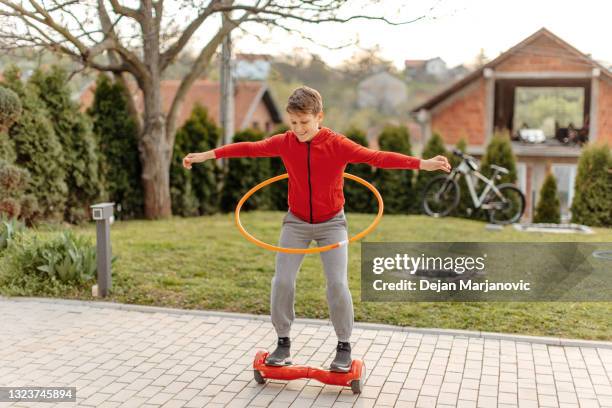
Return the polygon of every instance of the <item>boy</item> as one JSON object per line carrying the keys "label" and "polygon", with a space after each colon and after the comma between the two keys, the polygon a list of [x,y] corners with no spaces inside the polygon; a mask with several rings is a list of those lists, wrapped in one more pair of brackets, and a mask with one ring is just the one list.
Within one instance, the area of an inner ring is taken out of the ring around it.
{"label": "boy", "polygon": [[[375,167],[403,169],[438,170],[450,172],[450,165],[444,155],[425,160],[392,152],[377,151],[366,148],[327,128],[319,126],[323,119],[323,102],[318,91],[305,86],[296,89],[289,98],[286,108],[290,122],[291,131],[270,137],[262,141],[233,143],[203,153],[189,153],[183,160],[183,166],[189,170],[192,164],[215,158],[250,157],[281,157],[289,175],[288,203],[289,210],[283,221],[279,243],[280,247],[307,248],[313,239],[321,247],[348,239],[348,228],[343,209],[343,173],[347,163],[368,163]],[[330,316],[338,341],[335,358],[330,367],[331,371],[348,372],[352,364],[350,340],[353,323],[353,307],[347,276],[348,248],[343,246],[321,254],[327,285],[327,297]],[[294,308],[295,280],[305,254],[277,253],[275,271],[271,286],[271,319],[278,336],[277,349],[266,358],[266,365],[290,365],[290,328],[295,317]]]}

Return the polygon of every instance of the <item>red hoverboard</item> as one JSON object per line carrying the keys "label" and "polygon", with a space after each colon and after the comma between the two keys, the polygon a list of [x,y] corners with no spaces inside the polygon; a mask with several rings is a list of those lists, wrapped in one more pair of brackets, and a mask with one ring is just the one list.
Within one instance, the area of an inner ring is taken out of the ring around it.
{"label": "red hoverboard", "polygon": [[358,359],[353,360],[350,371],[345,373],[328,371],[322,368],[299,365],[275,366],[270,366],[265,364],[265,360],[269,352],[259,350],[256,355],[253,363],[254,377],[257,383],[264,384],[266,379],[291,380],[305,378],[311,378],[316,380],[325,384],[351,387],[354,394],[361,393],[365,380],[366,368],[362,360]]}

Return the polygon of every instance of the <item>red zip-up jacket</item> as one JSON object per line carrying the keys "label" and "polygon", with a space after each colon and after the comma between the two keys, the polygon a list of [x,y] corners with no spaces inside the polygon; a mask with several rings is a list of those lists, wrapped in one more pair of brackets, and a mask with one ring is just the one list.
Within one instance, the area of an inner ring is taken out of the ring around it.
{"label": "red zip-up jacket", "polygon": [[367,163],[378,168],[403,169],[420,169],[420,159],[394,152],[378,151],[366,148],[341,135],[323,126],[309,142],[301,142],[292,131],[272,136],[261,141],[253,142],[241,142],[230,144],[214,149],[215,158],[250,157],[281,157],[289,176],[288,193],[288,203],[290,211],[305,222],[318,223],[329,220],[342,209],[344,204],[343,185],[344,181],[343,174],[347,163]]}

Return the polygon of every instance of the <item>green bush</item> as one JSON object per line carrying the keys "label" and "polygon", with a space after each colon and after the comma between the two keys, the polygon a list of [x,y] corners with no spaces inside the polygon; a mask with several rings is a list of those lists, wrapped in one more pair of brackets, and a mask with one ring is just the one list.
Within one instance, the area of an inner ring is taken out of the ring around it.
{"label": "green bush", "polygon": [[[414,202],[415,205],[414,212],[420,212],[421,204],[424,197],[424,190],[427,185],[432,179],[441,175],[439,171],[434,172],[426,171],[418,171],[416,176],[415,189],[417,199]],[[442,137],[438,133],[434,133],[427,143],[423,151],[422,156],[423,159],[429,159],[438,155],[442,155],[450,159],[449,154],[446,150]]]}
{"label": "green bush", "polygon": [[610,146],[606,145],[591,145],[584,148],[580,156],[575,183],[575,190],[571,208],[572,222],[593,226],[599,226],[608,227],[612,226],[612,157]]}
{"label": "green bush", "polygon": [[93,133],[90,119],[84,114],[80,112],[78,104],[72,100],[68,75],[63,69],[54,65],[48,72],[40,69],[35,71],[29,81],[46,107],[53,127],[63,149],[64,157],[65,180],[68,190],[64,219],[72,223],[81,223],[90,219],[89,212],[89,206],[98,200],[102,193],[103,187],[100,182],[98,172],[98,158],[96,142]]}
{"label": "green bush", "polygon": [[182,216],[208,215],[216,213],[219,209],[219,185],[222,173],[215,160],[210,160],[193,166],[190,171],[185,169],[182,165],[182,160],[187,153],[194,152],[204,152],[215,148],[221,136],[221,131],[209,117],[206,109],[197,103],[189,118],[177,132],[174,147],[174,152],[170,175],[170,182],[173,213]]}
{"label": "green bush", "polygon": [[[27,170],[13,164],[17,158],[14,144],[7,132],[10,126],[21,116],[22,108],[21,102],[17,94],[13,91],[4,87],[0,87],[0,216],[6,214],[10,217],[18,218],[21,215],[29,224],[33,221],[32,216],[37,208],[35,204],[36,200],[32,195],[26,195],[25,192],[30,181],[30,175]],[[22,213],[22,208],[25,209]]]}
{"label": "green bush", "polygon": [[7,88],[0,86],[0,159],[10,163],[14,163],[16,156],[14,145],[7,132],[10,127],[18,118],[21,114],[22,108],[21,102],[17,94],[13,91]]}
{"label": "green bush", "polygon": [[30,181],[30,175],[28,171],[24,169],[6,162],[0,159],[0,214],[7,214],[9,217],[20,218],[29,223],[33,222],[33,216],[38,210],[35,196],[25,193]]}
{"label": "green bush", "polygon": [[[4,85],[14,91],[20,98],[23,106],[22,113],[17,122],[13,124],[9,130],[9,135],[14,143],[15,155],[15,164],[30,171],[31,180],[25,192],[36,197],[41,213],[32,215],[32,219],[40,217],[50,220],[62,220],[64,212],[68,190],[65,180],[64,156],[60,142],[49,119],[49,114],[44,104],[32,87],[23,83],[20,79],[20,74],[17,68],[13,67],[4,72]],[[32,204],[33,200],[27,201]]]}
{"label": "green bush", "polygon": [[10,138],[7,132],[0,130],[0,160],[3,160],[9,163],[14,163],[16,159],[16,155],[14,143]]}
{"label": "green bush", "polygon": [[0,214],[0,253],[9,246],[16,236],[23,232],[26,226],[15,218],[10,218],[3,214]]}
{"label": "green bush", "polygon": [[[452,216],[467,218],[471,218],[471,214],[473,209],[473,202],[469,192],[465,177],[462,176],[459,180],[458,183],[460,190],[460,200],[458,206],[451,213]],[[465,138],[461,138],[455,146],[455,149],[465,153],[467,152],[467,142]],[[453,169],[457,167],[461,163],[462,159],[454,154],[451,154],[450,163]]]}
{"label": "green bush", "polygon": [[[485,154],[480,163],[480,172],[490,179],[495,171],[490,167],[492,163],[510,170],[508,174],[499,174],[500,178],[495,180],[496,185],[504,183],[515,183],[517,179],[516,163],[516,159],[512,149],[509,132],[498,132],[494,134],[487,147]],[[489,217],[487,212],[483,210],[479,210],[472,214],[470,218],[488,221]],[[484,185],[475,179],[475,184],[476,194],[480,193]]]}
{"label": "green bush", "polygon": [[[374,211],[377,205],[376,199],[368,189],[354,181],[350,180],[344,179],[344,189],[345,203],[344,207],[346,211],[350,212],[369,213]],[[371,182],[373,177],[373,172],[372,168],[369,164],[359,163],[349,163],[346,167],[345,172],[355,175]],[[365,147],[369,147],[366,135],[362,130],[352,127],[343,134],[351,140]]]}
{"label": "green bush", "polygon": [[22,195],[29,181],[29,173],[27,170],[11,165],[4,161],[0,160],[0,199],[5,197],[12,196]]}
{"label": "green bush", "polygon": [[[227,212],[233,211],[241,197],[252,187],[270,177],[270,158],[249,158],[243,157],[228,159],[227,173],[225,176],[224,183],[221,195],[221,207],[222,211]],[[269,192],[267,189],[262,189],[248,199],[243,208],[244,210],[265,209],[270,209]],[[236,134],[233,139],[233,143],[244,142],[252,142],[262,140],[264,135],[259,130],[247,129]]]}
{"label": "green bush", "polygon": [[549,173],[546,177],[542,186],[537,206],[534,215],[533,222],[538,223],[560,223],[561,219],[560,214],[560,201],[557,194],[557,183],[553,174]]}
{"label": "green bush", "polygon": [[508,175],[502,175],[501,179],[496,180],[496,184],[507,183],[515,183],[517,179],[516,163],[516,159],[513,152],[510,138],[507,132],[495,133],[488,146],[481,163],[481,173],[488,177],[492,177],[493,171],[490,166],[492,164],[503,167],[509,170]]}
{"label": "green bush", "polygon": [[[173,215],[176,215],[184,217],[193,217],[199,215],[198,206],[198,202],[193,188],[192,179],[192,175],[185,169],[182,170],[187,174],[181,174],[176,162],[176,158],[178,155],[175,149],[175,158],[171,166],[171,184],[170,188],[172,211]],[[193,165],[192,170],[196,167]]]}
{"label": "green bush", "polygon": [[[385,205],[385,212],[390,214],[407,213],[412,212],[415,207],[414,203],[417,199],[413,189],[413,170],[387,169],[376,168],[374,178],[374,183],[383,197]],[[411,155],[411,148],[409,130],[404,126],[386,126],[383,130],[378,139],[379,149],[382,151],[390,151],[400,153],[407,155]]]}
{"label": "green bush", "polygon": [[[200,215],[209,215],[219,212],[220,194],[220,186],[222,178],[222,169],[216,160],[210,160],[192,168],[192,181],[195,195],[198,201],[198,209]],[[206,108],[197,105],[194,109],[192,121],[187,121],[183,127],[184,131],[190,135],[193,145],[195,151],[201,152],[211,150],[216,148],[222,136],[221,130],[210,116]]]}
{"label": "green bush", "polygon": [[87,112],[93,121],[93,131],[96,136],[99,153],[100,178],[104,186],[104,190],[108,195],[108,200],[115,203],[118,210],[117,219],[130,219],[142,217],[144,213],[144,196],[141,178],[141,165],[138,148],[138,139],[136,119],[131,116],[128,109],[127,92],[120,83],[114,83],[105,75],[98,75],[93,103]]}
{"label": "green bush", "polygon": [[[463,137],[456,144],[454,149],[462,152],[465,153],[467,152],[467,142],[465,138]],[[459,157],[451,153],[449,153],[449,163],[451,164],[452,168],[456,168],[461,163],[462,159]]]}
{"label": "green bush", "polygon": [[13,91],[4,87],[0,86],[0,132],[7,129],[17,120],[21,113],[22,109],[21,102],[18,95]]}
{"label": "green bush", "polygon": [[6,250],[0,270],[0,286],[23,288],[31,285],[32,281],[38,284],[45,283],[57,283],[61,285],[82,285],[96,277],[96,255],[95,246],[87,239],[76,235],[71,231],[64,231],[49,238],[41,239],[34,235],[24,235]]}
{"label": "green bush", "polygon": [[37,198],[32,194],[26,194],[20,198],[20,203],[21,207],[20,218],[26,222],[27,224],[31,226],[42,211],[40,208]]}

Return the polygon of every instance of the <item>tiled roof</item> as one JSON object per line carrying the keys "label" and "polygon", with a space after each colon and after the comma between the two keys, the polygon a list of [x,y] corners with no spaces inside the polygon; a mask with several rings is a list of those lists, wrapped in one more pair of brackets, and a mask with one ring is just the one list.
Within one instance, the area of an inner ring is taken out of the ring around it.
{"label": "tiled roof", "polygon": [[[235,108],[234,124],[236,129],[240,129],[249,125],[247,116],[259,102],[263,102],[267,107],[275,123],[280,123],[281,119],[278,111],[270,95],[265,83],[257,81],[240,81],[235,84],[235,98],[234,102]],[[220,123],[220,83],[207,80],[196,80],[186,95],[178,116],[177,127],[181,126],[189,117],[196,103],[199,103],[208,109],[209,116],[218,124]],[[178,89],[180,85],[180,80],[164,80],[161,84],[162,104],[164,112],[168,112]],[[87,109],[92,103],[95,90],[95,82],[80,96],[82,110]],[[138,92],[136,99],[136,106],[139,111],[143,111],[143,100],[142,93]]]}

